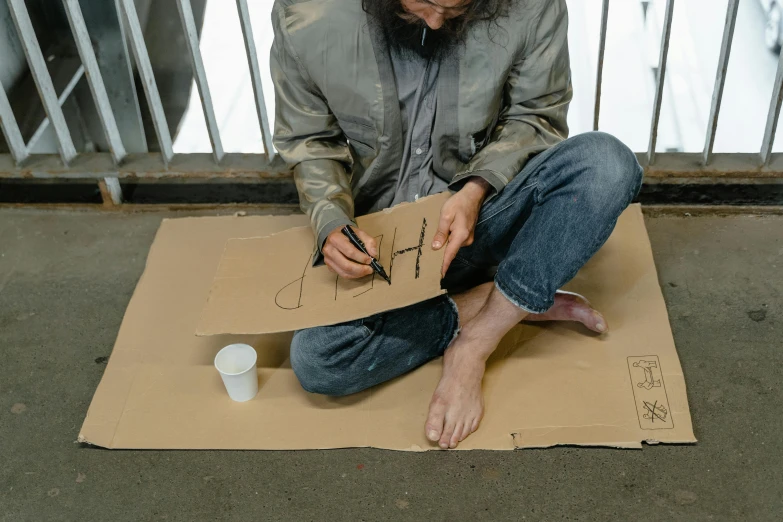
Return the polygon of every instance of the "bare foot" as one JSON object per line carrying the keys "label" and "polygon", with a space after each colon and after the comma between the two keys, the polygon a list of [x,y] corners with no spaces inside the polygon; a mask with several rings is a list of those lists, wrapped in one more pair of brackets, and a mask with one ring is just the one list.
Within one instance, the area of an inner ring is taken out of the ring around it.
{"label": "bare foot", "polygon": [[592,308],[588,300],[579,294],[562,291],[558,291],[555,296],[555,304],[546,312],[542,314],[531,314],[526,317],[524,321],[575,321],[581,323],[590,330],[600,333],[604,333],[608,330],[607,323],[602,314]]}
{"label": "bare foot", "polygon": [[485,359],[476,356],[477,351],[475,345],[463,331],[444,354],[443,374],[431,400],[428,417],[425,427],[425,434],[430,441],[438,443],[442,449],[453,448],[477,429],[483,415],[484,408],[482,390],[482,381],[485,369]]}

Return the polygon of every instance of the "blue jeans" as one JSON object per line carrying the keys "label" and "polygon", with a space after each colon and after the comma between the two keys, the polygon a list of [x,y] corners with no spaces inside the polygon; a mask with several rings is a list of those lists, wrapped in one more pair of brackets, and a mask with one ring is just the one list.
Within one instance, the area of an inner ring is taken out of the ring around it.
{"label": "blue jeans", "polygon": [[[534,157],[502,191],[483,206],[476,225],[473,244],[460,250],[442,283],[452,293],[485,282],[496,266],[494,285],[510,302],[531,313],[543,313],[553,305],[555,292],[576,275],[577,271],[594,255],[609,237],[619,216],[637,194],[641,186],[643,171],[631,150],[615,138],[605,133],[595,132],[575,136]],[[304,389],[310,392],[335,396],[353,394],[406,373],[443,354],[459,330],[457,306],[445,295],[412,306],[337,325],[295,331],[290,354],[292,367]]]}

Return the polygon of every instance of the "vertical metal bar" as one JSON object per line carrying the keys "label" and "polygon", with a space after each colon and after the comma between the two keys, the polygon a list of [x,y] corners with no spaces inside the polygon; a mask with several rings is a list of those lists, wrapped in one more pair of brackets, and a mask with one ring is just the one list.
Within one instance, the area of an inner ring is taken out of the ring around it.
{"label": "vertical metal bar", "polygon": [[36,85],[47,115],[53,126],[57,137],[58,146],[63,163],[67,165],[77,154],[71,136],[40,47],[35,34],[24,0],[7,0],[18,34]]}
{"label": "vertical metal bar", "polygon": [[654,102],[649,145],[647,154],[648,158],[647,165],[653,165],[655,158],[655,150],[657,142],[657,136],[660,117],[665,80],[665,76],[671,32],[674,4],[674,0],[667,0],[661,43],[655,99]]}
{"label": "vertical metal bar", "polygon": [[11,154],[15,162],[19,164],[29,156],[28,151],[4,89],[0,84],[0,127]]}
{"label": "vertical metal bar", "polygon": [[[124,30],[120,8],[117,0],[106,0],[98,2],[91,0],[79,0],[80,8],[104,85],[117,126],[124,150],[127,154],[148,152],[147,143],[141,115],[139,98],[144,96],[142,92],[137,93],[133,79],[132,60]],[[85,81],[79,84],[74,92],[76,102],[84,117],[83,122],[90,140],[99,150],[110,151],[111,147],[106,135],[89,83]]]}
{"label": "vertical metal bar", "polygon": [[112,109],[86,25],[78,0],[63,0],[66,13],[82,63],[86,71],[86,76],[111,153],[116,163],[120,163],[126,155],[115,117]]}
{"label": "vertical metal bar", "polygon": [[772,149],[774,144],[777,127],[783,101],[783,52],[781,52],[769,110],[760,156],[762,165],[765,166],[769,164],[772,154]]}
{"label": "vertical metal bar", "polygon": [[109,207],[122,204],[122,190],[118,178],[104,178],[98,182],[100,191],[103,201],[104,206]]}
{"label": "vertical metal bar", "polygon": [[190,53],[191,63],[203,110],[213,150],[215,160],[218,164],[223,157],[224,153],[205,70],[199,44],[199,38],[190,0],[176,0],[185,36],[186,44]]}
{"label": "vertical metal bar", "polygon": [[703,157],[703,162],[706,166],[711,162],[723,95],[728,65],[730,57],[737,17],[738,12],[739,0],[729,0],[726,21],[721,48],[712,102],[710,116],[708,122],[707,132]]}
{"label": "vertical metal bar", "polygon": [[236,0],[241,25],[243,33],[246,52],[251,75],[252,84],[256,100],[256,107],[264,145],[269,161],[273,160],[275,156],[275,152],[272,141],[272,135],[265,101],[257,52],[248,9],[247,0]]}
{"label": "vertical metal bar", "polygon": [[606,45],[609,7],[609,0],[603,0],[602,9],[599,50],[597,72],[595,99],[594,114],[593,130],[597,131],[599,127],[600,108],[601,100],[602,87],[603,69]]}
{"label": "vertical metal bar", "polygon": [[[110,151],[116,164],[120,163],[126,155],[126,153],[114,114],[86,25],[78,0],[63,0],[66,13],[83,66],[86,71],[87,80]],[[122,200],[122,190],[117,178],[105,178],[100,187],[105,203],[121,204]]]}
{"label": "vertical metal bar", "polygon": [[123,12],[123,18],[127,26],[131,46],[150,110],[154,126],[165,164],[169,164],[174,156],[172,141],[162,103],[143,36],[135,5],[133,0],[121,0],[120,4]]}

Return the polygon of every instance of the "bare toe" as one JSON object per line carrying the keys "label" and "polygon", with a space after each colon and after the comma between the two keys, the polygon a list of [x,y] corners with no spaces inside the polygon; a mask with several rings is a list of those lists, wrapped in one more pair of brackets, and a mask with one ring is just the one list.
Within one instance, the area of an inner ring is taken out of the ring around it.
{"label": "bare toe", "polygon": [[608,326],[606,321],[602,314],[597,311],[591,308],[584,318],[580,322],[589,329],[598,333],[604,333],[608,331]]}
{"label": "bare toe", "polygon": [[444,427],[444,429],[440,439],[439,444],[442,449],[448,449],[454,432],[455,426],[455,422],[447,418]]}
{"label": "bare toe", "polygon": [[463,438],[461,436],[464,429],[464,422],[459,422],[456,426],[450,439],[449,446],[453,450]]}
{"label": "bare toe", "polygon": [[433,397],[429,410],[428,418],[425,424],[425,434],[429,441],[436,442],[440,441],[443,431],[446,405],[437,395]]}
{"label": "bare toe", "polygon": [[474,421],[470,421],[468,422],[467,422],[463,425],[462,432],[459,439],[460,442],[466,439],[474,430],[472,430],[472,426]]}

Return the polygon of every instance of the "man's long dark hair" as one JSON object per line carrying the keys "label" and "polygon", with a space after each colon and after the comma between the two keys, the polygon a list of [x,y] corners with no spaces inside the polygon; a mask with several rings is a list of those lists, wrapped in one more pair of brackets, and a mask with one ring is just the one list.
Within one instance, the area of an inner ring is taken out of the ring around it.
{"label": "man's long dark hair", "polygon": [[426,23],[414,17],[405,11],[400,0],[362,0],[362,8],[368,15],[373,17],[383,28],[391,45],[424,54],[431,54],[455,42],[462,41],[466,35],[468,27],[478,22],[493,22],[507,13],[509,8],[516,0],[466,0],[464,4],[464,12],[457,17],[445,21],[443,27],[436,31],[428,30],[425,44],[423,48],[421,44],[423,31],[426,27]]}

